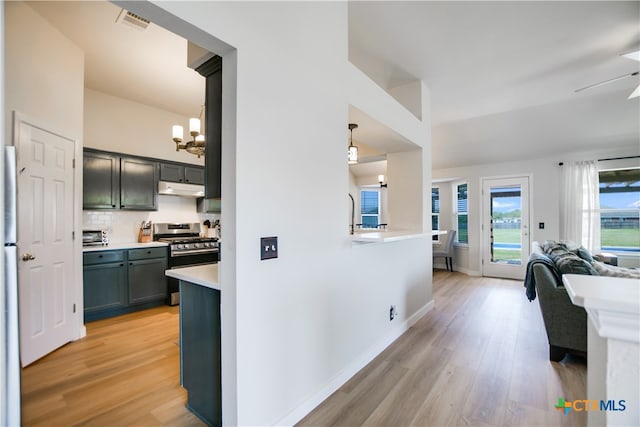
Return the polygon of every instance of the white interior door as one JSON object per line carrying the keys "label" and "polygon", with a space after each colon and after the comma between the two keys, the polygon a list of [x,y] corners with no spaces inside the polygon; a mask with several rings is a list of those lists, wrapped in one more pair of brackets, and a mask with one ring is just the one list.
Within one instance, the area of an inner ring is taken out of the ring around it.
{"label": "white interior door", "polygon": [[529,196],[529,177],[512,177],[514,178],[488,179],[483,179],[483,234],[482,267],[484,276],[520,279],[524,278],[527,263],[530,251]]}
{"label": "white interior door", "polygon": [[17,235],[20,340],[20,352],[22,367],[27,365],[72,340],[73,328],[72,320],[74,295],[73,270],[73,175],[74,142],[17,119],[15,129],[17,159],[18,237]]}

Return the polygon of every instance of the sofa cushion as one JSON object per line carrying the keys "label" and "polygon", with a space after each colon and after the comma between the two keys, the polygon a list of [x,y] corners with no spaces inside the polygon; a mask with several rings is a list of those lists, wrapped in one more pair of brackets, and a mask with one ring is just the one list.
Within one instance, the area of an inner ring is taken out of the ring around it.
{"label": "sofa cushion", "polygon": [[638,269],[626,268],[609,265],[598,261],[594,261],[592,265],[597,272],[602,276],[629,278],[640,279],[640,270]]}

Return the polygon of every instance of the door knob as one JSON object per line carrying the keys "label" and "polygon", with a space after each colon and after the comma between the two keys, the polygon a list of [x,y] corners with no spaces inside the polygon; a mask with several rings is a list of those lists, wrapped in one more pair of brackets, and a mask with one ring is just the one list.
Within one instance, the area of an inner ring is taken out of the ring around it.
{"label": "door knob", "polygon": [[26,253],[22,255],[22,260],[25,261],[35,260],[35,256],[29,253]]}

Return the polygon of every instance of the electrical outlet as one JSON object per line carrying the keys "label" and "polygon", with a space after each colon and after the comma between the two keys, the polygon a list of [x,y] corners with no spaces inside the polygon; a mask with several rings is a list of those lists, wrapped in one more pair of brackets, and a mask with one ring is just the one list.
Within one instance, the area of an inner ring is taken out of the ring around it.
{"label": "electrical outlet", "polygon": [[390,307],[389,316],[389,320],[392,321],[393,321],[397,314],[397,311],[395,305],[391,305]]}
{"label": "electrical outlet", "polygon": [[276,236],[272,237],[262,237],[260,243],[261,246],[260,249],[261,260],[276,258],[278,257],[278,246],[277,237]]}

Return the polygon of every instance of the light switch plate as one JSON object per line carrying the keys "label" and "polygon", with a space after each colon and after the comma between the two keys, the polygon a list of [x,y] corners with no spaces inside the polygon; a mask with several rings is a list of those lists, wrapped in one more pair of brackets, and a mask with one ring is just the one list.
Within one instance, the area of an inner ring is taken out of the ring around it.
{"label": "light switch plate", "polygon": [[260,246],[261,244],[260,250],[261,260],[276,258],[278,257],[278,246],[277,237],[275,236],[273,237],[262,237],[260,240]]}

